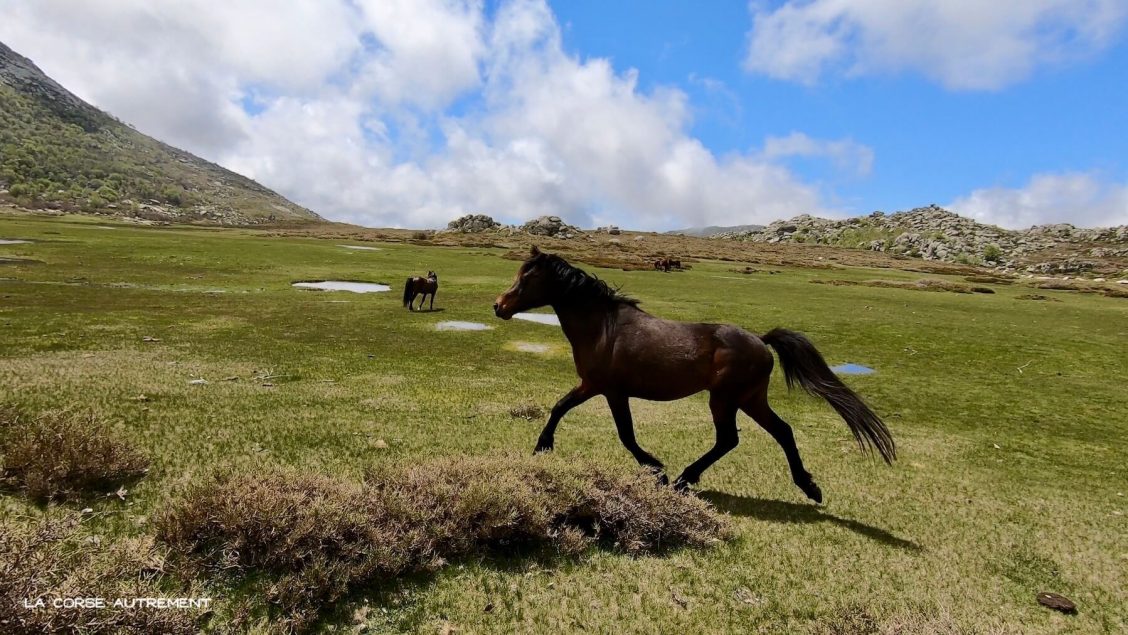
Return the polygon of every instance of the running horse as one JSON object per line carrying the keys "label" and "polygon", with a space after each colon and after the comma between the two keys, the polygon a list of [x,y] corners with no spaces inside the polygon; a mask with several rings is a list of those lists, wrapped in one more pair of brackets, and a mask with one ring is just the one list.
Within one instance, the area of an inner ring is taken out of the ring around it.
{"label": "running horse", "polygon": [[408,278],[406,282],[403,297],[403,303],[406,308],[413,311],[412,304],[416,295],[422,295],[418,309],[422,310],[423,303],[427,300],[427,296],[430,295],[430,299],[429,310],[434,310],[433,303],[438,287],[438,278],[436,272],[430,270],[426,278],[416,276]]}
{"label": "running horse", "polygon": [[810,393],[823,398],[842,416],[862,450],[876,450],[889,465],[896,458],[893,438],[881,419],[829,369],[821,354],[803,334],[779,328],[759,336],[732,325],[678,322],[653,316],[639,308],[638,303],[554,254],[542,253],[534,246],[529,257],[521,266],[511,287],[496,299],[494,310],[499,319],[509,320],[514,314],[547,305],[553,308],[570,343],[580,383],[555,404],[534,451],[552,451],[557,425],[569,410],[600,394],[607,400],[621,441],[639,463],[657,472],[662,483],[668,483],[663,464],[636,442],[629,402],[631,398],[661,401],[681,399],[704,390],[710,392],[709,406],[716,431],[715,445],[677,477],[675,487],[682,489],[698,482],[705,470],[738,445],[737,413],[742,410],[764,428],[783,449],[795,484],[813,501],[822,503],[821,490],[803,464],[790,426],[768,405],[769,380],[774,362],[769,346],[778,354],[789,389],[797,384]]}

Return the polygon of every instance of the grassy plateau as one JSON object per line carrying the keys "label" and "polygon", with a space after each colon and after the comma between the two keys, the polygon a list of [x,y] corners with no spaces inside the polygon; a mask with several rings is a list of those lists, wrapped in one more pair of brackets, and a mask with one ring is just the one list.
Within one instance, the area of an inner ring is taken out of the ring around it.
{"label": "grassy plateau", "polygon": [[[308,478],[344,501],[389,500],[373,479],[373,473],[459,457],[492,457],[535,473],[539,463],[594,461],[627,479],[635,465],[618,440],[605,402],[597,398],[569,413],[557,431],[555,456],[528,458],[551,405],[577,382],[567,342],[558,327],[493,317],[491,303],[510,283],[519,263],[502,256],[525,246],[445,246],[204,227],[144,227],[82,216],[46,217],[0,213],[0,238],[30,241],[0,245],[0,402],[30,414],[64,411],[99,420],[100,429],[148,458],[144,474],[75,499],[42,500],[13,485],[0,490],[4,532],[20,532],[57,515],[79,514],[85,543],[136,547],[164,560],[162,581],[213,599],[205,630],[264,632],[306,627],[327,632],[868,633],[1116,633],[1128,628],[1128,300],[1017,284],[975,283],[995,293],[922,292],[911,285],[870,286],[874,278],[913,284],[922,273],[824,262],[817,268],[781,265],[739,274],[733,267],[756,262],[756,244],[744,244],[725,261],[700,258],[685,272],[625,271],[580,265],[642,301],[642,309],[667,318],[736,324],[760,334],[777,325],[807,333],[831,365],[852,361],[876,369],[876,374],[843,378],[885,419],[899,447],[893,468],[858,453],[846,426],[825,403],[786,389],[777,365],[770,397],[776,411],[792,424],[803,459],[828,499],[816,507],[792,484],[782,451],[752,420],[741,415],[741,445],[704,474],[697,493],[730,524],[717,540],[693,540],[669,550],[600,549],[546,522],[537,540],[569,540],[566,551],[460,548],[391,579],[367,577],[333,597],[308,625],[279,618],[258,579],[214,574],[215,566],[176,564],[210,510],[274,505],[210,489],[219,475],[264,473],[264,482]],[[711,446],[714,435],[704,394],[673,403],[632,402],[639,442],[677,473]],[[400,305],[405,277],[439,273],[435,312],[409,312]],[[294,289],[293,281],[348,280],[388,283],[391,293],[360,294]],[[192,496],[192,518],[176,524],[177,541],[163,541],[170,511]],[[1039,606],[1039,592],[1060,593],[1077,603],[1075,616]],[[481,321],[490,331],[436,331],[438,321]],[[335,515],[321,527],[351,526],[352,520]],[[459,492],[446,481],[425,491]],[[963,275],[929,275],[963,285]],[[511,544],[481,535],[482,545]],[[0,620],[17,609],[0,605]]]}

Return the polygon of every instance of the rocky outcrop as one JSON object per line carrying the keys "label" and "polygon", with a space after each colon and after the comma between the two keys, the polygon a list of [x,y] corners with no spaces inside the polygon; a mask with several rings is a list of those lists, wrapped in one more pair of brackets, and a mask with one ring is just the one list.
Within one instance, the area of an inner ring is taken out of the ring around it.
{"label": "rocky outcrop", "polygon": [[446,231],[457,233],[478,233],[496,230],[502,226],[488,215],[482,214],[469,214],[456,219],[449,222]]}
{"label": "rocky outcrop", "polygon": [[[449,222],[446,229],[440,231],[447,233],[490,233],[508,236],[523,234],[563,239],[586,238],[585,233],[580,229],[566,223],[558,216],[543,216],[530,220],[522,225],[502,225],[486,214],[470,214],[458,218]],[[619,233],[618,228],[613,228],[615,234]]]}
{"label": "rocky outcrop", "polygon": [[935,205],[887,215],[879,211],[863,217],[835,220],[803,215],[787,220],[776,221],[759,230],[726,233],[714,237],[755,242],[823,244],[864,249],[921,258],[1043,273],[1081,273],[1093,270],[1096,265],[1091,259],[1078,257],[1076,253],[1035,262],[1038,253],[1053,251],[1064,246],[1096,258],[1121,257],[1128,253],[1128,226],[1088,229],[1066,224],[1042,225],[1019,231],[1007,230],[963,217]]}
{"label": "rocky outcrop", "polygon": [[525,223],[520,229],[524,232],[532,235],[553,237],[557,238],[568,239],[583,235],[581,229],[564,223],[559,216],[541,216]]}

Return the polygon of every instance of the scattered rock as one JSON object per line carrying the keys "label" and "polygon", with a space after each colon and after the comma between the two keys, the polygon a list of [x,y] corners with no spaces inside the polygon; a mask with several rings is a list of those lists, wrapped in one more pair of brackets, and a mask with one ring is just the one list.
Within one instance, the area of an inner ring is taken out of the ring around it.
{"label": "scattered rock", "polygon": [[193,379],[188,382],[191,385],[205,385],[208,383],[206,379],[200,378],[196,379]]}
{"label": "scattered rock", "polygon": [[158,338],[150,336],[143,336],[142,341],[145,342],[159,342],[162,341]]}
{"label": "scattered rock", "polygon": [[1044,592],[1037,593],[1037,601],[1044,606],[1061,612],[1067,614],[1077,614],[1077,608],[1074,602],[1056,593]]}

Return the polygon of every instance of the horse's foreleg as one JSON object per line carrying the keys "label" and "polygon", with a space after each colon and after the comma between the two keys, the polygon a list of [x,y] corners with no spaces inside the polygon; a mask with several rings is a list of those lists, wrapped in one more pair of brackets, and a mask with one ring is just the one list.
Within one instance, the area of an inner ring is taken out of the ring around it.
{"label": "horse's foreleg", "polygon": [[573,408],[585,402],[593,396],[594,392],[586,384],[582,383],[570,391],[555,404],[551,411],[549,419],[540,435],[534,453],[549,451],[553,449],[555,432],[558,424],[565,414]]}
{"label": "horse's foreleg", "polygon": [[432,292],[430,297],[429,310],[433,311],[433,305],[435,297],[435,292]]}
{"label": "horse's foreleg", "polygon": [[710,407],[716,431],[716,438],[714,446],[701,457],[685,469],[675,482],[675,487],[681,489],[698,482],[703,472],[722,457],[737,446],[739,441],[736,421],[737,405],[729,399],[713,395],[710,399]]}
{"label": "horse's foreleg", "polygon": [[818,503],[822,503],[822,495],[821,490],[814,481],[811,475],[805,468],[796,445],[792,429],[789,425],[772,410],[763,396],[751,404],[745,405],[742,409],[773,437],[782,448],[787,459],[794,483],[811,499]]}
{"label": "horse's foreleg", "polygon": [[[614,419],[619,438],[626,448],[642,466],[648,467],[659,473],[664,472],[664,465],[652,455],[644,450],[636,441],[628,398],[617,396],[607,396],[607,401]],[[666,482],[664,474],[661,479]]]}
{"label": "horse's foreleg", "polygon": [[417,310],[421,311],[424,304],[427,298],[427,294],[423,293],[420,297],[420,303]]}

